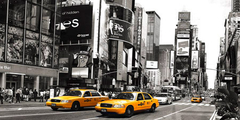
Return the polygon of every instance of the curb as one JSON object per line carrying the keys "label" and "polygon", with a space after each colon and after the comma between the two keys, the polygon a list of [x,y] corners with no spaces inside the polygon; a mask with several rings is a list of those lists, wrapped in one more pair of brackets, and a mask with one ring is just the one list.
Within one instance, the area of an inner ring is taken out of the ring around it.
{"label": "curb", "polygon": [[43,107],[26,107],[12,108],[6,108],[0,109],[0,112],[7,111],[14,111],[27,110],[34,110],[47,109],[51,109],[49,107],[45,106]]}

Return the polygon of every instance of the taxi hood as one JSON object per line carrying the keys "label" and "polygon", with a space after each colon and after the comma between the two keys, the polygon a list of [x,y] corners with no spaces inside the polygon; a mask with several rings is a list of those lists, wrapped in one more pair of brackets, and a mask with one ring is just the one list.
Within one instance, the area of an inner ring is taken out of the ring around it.
{"label": "taxi hood", "polygon": [[115,104],[123,104],[131,102],[133,100],[121,99],[110,99],[112,100],[107,100],[100,103],[104,103]]}
{"label": "taxi hood", "polygon": [[50,99],[54,99],[65,100],[77,99],[75,98],[82,98],[79,96],[61,96],[52,98]]}

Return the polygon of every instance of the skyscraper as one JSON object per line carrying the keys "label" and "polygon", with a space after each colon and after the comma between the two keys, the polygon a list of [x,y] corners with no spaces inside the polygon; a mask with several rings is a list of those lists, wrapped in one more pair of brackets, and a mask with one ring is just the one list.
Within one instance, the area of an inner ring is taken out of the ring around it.
{"label": "skyscraper", "polygon": [[240,10],[240,0],[232,0],[231,4],[232,3],[231,7],[233,8],[231,8],[232,12],[239,12]]}
{"label": "skyscraper", "polygon": [[160,21],[161,19],[159,15],[154,11],[148,11],[146,12],[148,15],[148,20],[147,37],[147,60],[157,60],[158,58],[158,49],[157,45],[158,47],[160,40]]}

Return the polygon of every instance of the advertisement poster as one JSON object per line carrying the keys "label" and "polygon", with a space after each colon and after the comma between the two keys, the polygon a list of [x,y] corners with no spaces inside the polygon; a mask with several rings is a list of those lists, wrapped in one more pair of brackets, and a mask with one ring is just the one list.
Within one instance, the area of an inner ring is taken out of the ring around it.
{"label": "advertisement poster", "polygon": [[174,68],[174,51],[171,51],[170,62],[170,68]]}
{"label": "advertisement poster", "polygon": [[4,59],[4,53],[5,39],[5,25],[4,24],[0,24],[0,61],[3,61]]}
{"label": "advertisement poster", "polygon": [[[81,5],[77,6],[74,6],[62,7],[62,25],[64,25],[60,27],[62,27],[61,36],[61,42],[65,43],[69,43],[71,40],[71,43],[78,43],[78,40],[89,39],[91,39],[92,23],[92,6],[88,5]],[[70,36],[72,37],[69,37]]]}
{"label": "advertisement poster", "polygon": [[108,35],[109,39],[116,40],[118,40],[126,42],[130,44],[132,44],[133,36],[133,32],[132,34],[133,28],[132,24],[129,23],[121,20],[116,19],[112,19],[112,17],[109,21]]}
{"label": "advertisement poster", "polygon": [[176,59],[176,66],[175,64],[176,68],[175,71],[176,69],[175,74],[182,74],[180,75],[185,77],[188,76],[188,66],[189,68],[188,59],[189,61],[188,57],[182,56],[177,56]]}
{"label": "advertisement poster", "polygon": [[177,50],[176,53],[177,51],[177,56],[189,56],[189,39],[177,39]]}
{"label": "advertisement poster", "polygon": [[200,52],[196,51],[192,51],[192,56],[191,63],[192,61],[191,68],[194,69],[198,69],[199,64],[197,63],[199,63],[198,58],[199,58],[199,54],[198,53]]}

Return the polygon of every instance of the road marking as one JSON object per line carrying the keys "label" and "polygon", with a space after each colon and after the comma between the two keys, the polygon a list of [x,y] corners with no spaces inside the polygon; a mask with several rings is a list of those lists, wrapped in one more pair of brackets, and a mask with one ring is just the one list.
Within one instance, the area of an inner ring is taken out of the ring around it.
{"label": "road marking", "polygon": [[215,120],[216,109],[215,111],[214,109],[214,112],[209,120]]}
{"label": "road marking", "polygon": [[22,108],[18,108],[18,110],[22,110]]}
{"label": "road marking", "polygon": [[54,113],[43,113],[31,114],[17,115],[12,115],[0,116],[0,118],[5,118],[16,117],[20,117],[33,116],[37,116],[50,115],[63,114],[77,113],[80,113],[78,112],[56,112]]}
{"label": "road marking", "polygon": [[95,117],[97,118],[93,118],[83,119],[81,120],[90,120],[99,119],[99,117]]}
{"label": "road marking", "polygon": [[167,117],[180,112],[188,109],[193,107],[195,106],[191,106],[186,108],[175,112],[164,116],[159,118],[154,119],[154,120],[158,120],[163,119]]}

